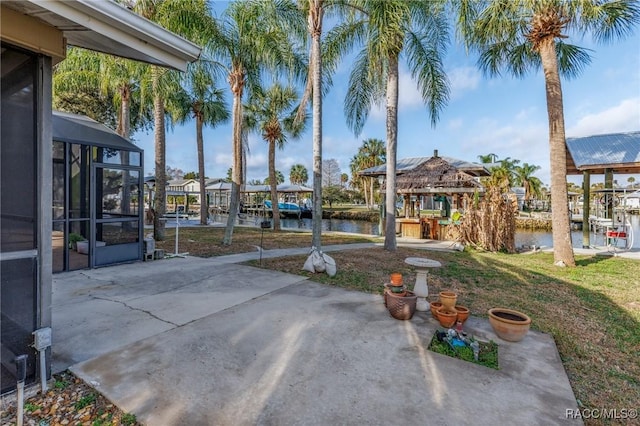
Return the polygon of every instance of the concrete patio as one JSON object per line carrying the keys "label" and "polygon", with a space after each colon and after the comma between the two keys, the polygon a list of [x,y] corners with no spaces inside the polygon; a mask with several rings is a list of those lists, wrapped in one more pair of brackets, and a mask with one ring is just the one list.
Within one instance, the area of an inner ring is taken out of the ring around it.
{"label": "concrete patio", "polygon": [[54,276],[54,370],[69,368],[124,410],[133,413],[146,425],[361,424],[467,424],[479,425],[512,424],[528,425],[581,424],[581,420],[566,419],[567,410],[578,408],[551,335],[531,331],[520,344],[498,340],[485,319],[472,317],[465,325],[467,331],[482,339],[499,342],[500,367],[498,371],[431,352],[426,348],[439,325],[428,313],[418,312],[411,321],[396,321],[386,311],[381,296],[343,290],[315,283],[299,276],[230,263],[223,260],[186,257],[59,274]]}

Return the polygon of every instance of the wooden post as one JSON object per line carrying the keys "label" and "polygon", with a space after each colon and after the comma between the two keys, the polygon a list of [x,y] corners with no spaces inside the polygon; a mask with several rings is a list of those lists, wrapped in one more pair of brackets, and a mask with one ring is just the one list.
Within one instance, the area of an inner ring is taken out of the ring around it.
{"label": "wooden post", "polygon": [[583,216],[582,228],[583,236],[583,248],[590,248],[590,225],[589,221],[590,213],[590,175],[589,171],[583,171]]}

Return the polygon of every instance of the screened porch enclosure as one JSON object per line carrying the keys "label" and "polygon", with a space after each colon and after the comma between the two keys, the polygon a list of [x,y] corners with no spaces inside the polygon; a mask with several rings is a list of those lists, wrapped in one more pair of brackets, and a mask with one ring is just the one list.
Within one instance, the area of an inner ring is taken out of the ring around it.
{"label": "screened porch enclosure", "polygon": [[86,117],[54,111],[53,118],[53,170],[52,185],[53,195],[52,228],[53,272],[57,272],[89,268],[142,259],[143,241],[142,211],[144,206],[142,189],[143,167],[142,150],[104,126]]}

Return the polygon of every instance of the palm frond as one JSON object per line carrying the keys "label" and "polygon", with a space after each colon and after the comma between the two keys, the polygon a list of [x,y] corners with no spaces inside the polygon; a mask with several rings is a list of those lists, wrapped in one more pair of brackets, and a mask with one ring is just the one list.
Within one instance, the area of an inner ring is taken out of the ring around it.
{"label": "palm frond", "polygon": [[348,85],[347,95],[345,99],[344,109],[346,117],[347,125],[358,137],[367,119],[372,105],[376,99],[375,94],[379,92],[369,78],[369,57],[365,49],[359,54],[354,62]]}
{"label": "palm frond", "polygon": [[439,116],[440,111],[444,108],[448,101],[450,92],[448,79],[444,67],[443,58],[444,52],[438,49],[439,42],[433,43],[435,46],[429,44],[432,38],[421,38],[418,34],[411,32],[407,38],[407,47],[408,63],[413,77],[417,82],[422,98],[426,105],[431,119],[431,123],[434,128]]}

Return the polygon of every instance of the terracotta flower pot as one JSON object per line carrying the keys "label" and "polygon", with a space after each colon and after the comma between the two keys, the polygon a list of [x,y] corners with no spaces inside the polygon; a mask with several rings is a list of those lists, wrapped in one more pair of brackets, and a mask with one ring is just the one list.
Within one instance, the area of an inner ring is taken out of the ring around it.
{"label": "terracotta flower pot", "polygon": [[466,307],[461,305],[455,305],[455,309],[457,312],[457,321],[462,322],[460,323],[464,324],[468,318],[470,314],[470,310]]}
{"label": "terracotta flower pot", "polygon": [[441,308],[442,307],[442,303],[440,302],[431,302],[430,305],[431,312],[434,319],[438,319],[437,314],[437,310]]}
{"label": "terracotta flower pot", "polygon": [[402,276],[400,273],[392,273],[390,276],[390,281],[391,285],[396,286],[402,286],[403,281]]}
{"label": "terracotta flower pot", "polygon": [[443,306],[441,307],[445,308],[445,310],[449,311],[454,312],[454,308],[457,300],[457,295],[455,292],[449,291],[442,291],[439,293],[440,301]]}
{"label": "terracotta flower pot", "polygon": [[517,342],[523,339],[523,338],[529,330],[531,322],[531,319],[525,314],[517,311],[504,308],[493,308],[488,311],[489,318],[489,322],[497,336],[504,340],[512,342]]}
{"label": "terracotta flower pot", "polygon": [[453,310],[448,310],[443,307],[436,311],[437,315],[437,319],[442,327],[449,328],[453,326],[456,322],[457,318],[457,312]]}

